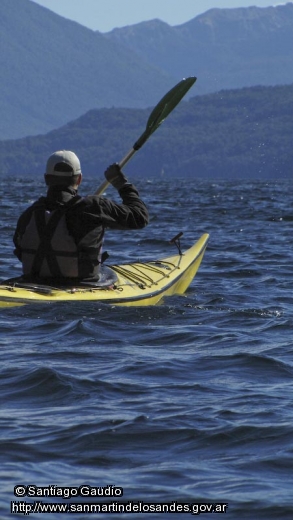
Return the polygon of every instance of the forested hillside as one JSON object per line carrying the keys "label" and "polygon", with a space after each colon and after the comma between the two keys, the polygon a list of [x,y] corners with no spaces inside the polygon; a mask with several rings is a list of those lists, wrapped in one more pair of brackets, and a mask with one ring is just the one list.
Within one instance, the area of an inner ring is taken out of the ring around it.
{"label": "forested hillside", "polygon": [[[293,161],[293,119],[293,85],[288,86],[247,88],[194,97],[188,101],[182,101],[127,166],[126,170],[131,174],[151,178],[159,175],[201,178],[257,178],[262,179],[292,177]],[[119,161],[131,147],[144,130],[151,109],[103,109],[90,111],[80,118],[56,130],[44,135],[17,140],[0,142],[0,175],[25,176],[37,176],[43,173],[47,157],[53,152],[59,149],[69,149],[75,151],[80,157],[84,174],[101,176],[106,167],[112,162]]]}

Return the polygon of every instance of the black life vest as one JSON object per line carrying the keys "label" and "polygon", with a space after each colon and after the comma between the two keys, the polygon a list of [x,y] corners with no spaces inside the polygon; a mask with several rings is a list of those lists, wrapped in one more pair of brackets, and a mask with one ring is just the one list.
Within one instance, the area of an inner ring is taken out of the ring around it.
{"label": "black life vest", "polygon": [[44,204],[37,205],[26,228],[24,233],[20,240],[21,258],[24,275],[44,278],[48,277],[61,278],[85,278],[98,276],[100,262],[103,232],[97,241],[96,246],[88,248],[82,243],[84,239],[77,244],[73,236],[69,233],[66,222],[66,212],[82,200],[71,199],[66,205],[50,212],[46,208]]}

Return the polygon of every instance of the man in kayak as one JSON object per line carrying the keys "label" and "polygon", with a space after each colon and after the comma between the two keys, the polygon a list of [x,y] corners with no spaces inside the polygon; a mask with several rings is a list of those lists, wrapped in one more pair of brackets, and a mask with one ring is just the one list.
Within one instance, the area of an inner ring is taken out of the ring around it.
{"label": "man in kayak", "polygon": [[148,223],[148,212],[144,203],[140,198],[137,190],[133,184],[129,183],[117,164],[112,164],[105,172],[106,180],[118,190],[122,203],[118,204],[107,198],[94,195],[81,197],[77,194],[78,188],[82,180],[82,173],[79,159],[73,152],[64,150],[53,153],[47,161],[45,180],[48,189],[46,197],[41,197],[20,216],[13,239],[15,246],[15,254],[22,263],[25,278],[33,280],[43,279],[52,279],[61,281],[94,280],[101,279],[102,247],[105,228],[125,230],[144,228]]}

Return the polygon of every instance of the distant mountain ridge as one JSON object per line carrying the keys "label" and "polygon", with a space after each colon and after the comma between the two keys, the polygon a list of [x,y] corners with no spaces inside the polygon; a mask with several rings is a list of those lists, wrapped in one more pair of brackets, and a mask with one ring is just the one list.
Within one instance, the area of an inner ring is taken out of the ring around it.
{"label": "distant mountain ridge", "polygon": [[0,71],[1,79],[0,102],[0,139],[14,139],[30,135],[44,134],[81,116],[91,109],[109,107],[142,108],[152,106],[176,83],[183,77],[198,76],[196,95],[245,86],[289,84],[293,82],[293,3],[266,8],[212,9],[182,25],[172,27],[159,20],[155,20],[115,30],[105,34],[96,32],[64,18],[30,0],[0,0]]}
{"label": "distant mountain ridge", "polygon": [[149,106],[155,103],[157,98],[172,86],[173,80],[163,72],[141,60],[138,56],[102,35],[64,18],[29,0],[0,0],[0,42],[1,46],[0,61],[1,88],[0,95],[0,140],[47,132],[81,115],[90,109],[115,106],[138,107]]}
{"label": "distant mountain ridge", "polygon": [[[194,97],[187,101],[183,100],[174,110],[125,168],[125,172],[134,182],[137,173],[140,179],[156,178],[160,176],[197,179],[269,179],[292,178],[293,152],[292,142],[293,128],[292,116],[293,110],[293,84],[288,86],[258,87],[222,91],[218,93]],[[50,154],[59,149],[71,149],[80,157],[85,178],[94,176],[99,181],[103,181],[103,172],[108,165],[123,158],[143,131],[150,113],[150,109],[113,109],[94,109],[76,120],[45,135],[24,138],[19,140],[0,142],[0,174],[6,178],[13,177],[42,178],[47,158]]]}
{"label": "distant mountain ridge", "polygon": [[288,84],[293,83],[293,2],[273,7],[261,8],[255,7],[228,9],[212,9],[179,26],[171,27],[157,19],[114,30],[105,34],[109,39],[123,45],[168,74],[179,77],[184,76],[187,69],[199,77],[197,87],[199,94],[233,88],[241,88],[246,86]]}

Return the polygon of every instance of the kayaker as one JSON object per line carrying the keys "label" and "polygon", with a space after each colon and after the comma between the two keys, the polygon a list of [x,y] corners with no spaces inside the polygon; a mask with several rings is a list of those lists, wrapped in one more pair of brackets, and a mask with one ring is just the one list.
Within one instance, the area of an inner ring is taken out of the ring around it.
{"label": "kayaker", "polygon": [[123,230],[140,229],[148,225],[148,211],[135,186],[129,182],[117,164],[110,165],[105,172],[106,179],[118,191],[123,203],[118,204],[107,198],[94,195],[82,197],[77,194],[78,188],[82,180],[82,173],[79,158],[71,151],[64,150],[53,153],[48,160],[44,177],[48,189],[46,197],[41,197],[20,216],[13,239],[15,246],[15,254],[22,263],[24,277],[30,279],[87,280],[97,280],[101,277],[102,251],[104,232],[106,228]]}

